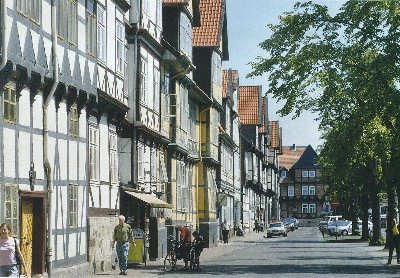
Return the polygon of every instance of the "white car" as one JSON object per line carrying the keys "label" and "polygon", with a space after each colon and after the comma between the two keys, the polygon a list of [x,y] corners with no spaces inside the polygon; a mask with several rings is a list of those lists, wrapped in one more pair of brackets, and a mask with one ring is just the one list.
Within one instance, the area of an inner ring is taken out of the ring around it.
{"label": "white car", "polygon": [[276,236],[281,236],[281,235],[285,237],[287,236],[287,231],[283,223],[281,222],[276,222],[270,224],[267,230],[267,234],[266,237],[271,238],[269,237]]}
{"label": "white car", "polygon": [[332,221],[328,222],[327,226],[327,230],[330,235],[345,235],[352,234],[352,222],[347,220],[340,220],[336,221]]}

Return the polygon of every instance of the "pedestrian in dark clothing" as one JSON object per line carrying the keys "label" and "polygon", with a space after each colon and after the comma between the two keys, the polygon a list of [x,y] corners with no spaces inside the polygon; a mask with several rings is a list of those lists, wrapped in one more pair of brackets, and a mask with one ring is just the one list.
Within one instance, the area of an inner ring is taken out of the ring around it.
{"label": "pedestrian in dark clothing", "polygon": [[225,219],[222,225],[222,229],[223,241],[224,243],[228,243],[229,231],[229,229],[226,219]]}
{"label": "pedestrian in dark clothing", "polygon": [[396,222],[396,219],[392,219],[392,228],[387,230],[387,238],[389,251],[389,255],[387,265],[390,265],[391,263],[394,249],[396,249],[397,263],[400,264],[400,247],[399,242],[400,244],[400,238],[398,226]]}

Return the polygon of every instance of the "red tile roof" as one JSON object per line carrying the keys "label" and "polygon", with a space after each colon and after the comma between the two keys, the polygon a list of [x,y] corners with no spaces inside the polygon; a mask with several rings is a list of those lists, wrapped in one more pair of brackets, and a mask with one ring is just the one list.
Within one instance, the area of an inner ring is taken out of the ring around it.
{"label": "red tile roof", "polygon": [[200,0],[200,13],[201,23],[200,27],[193,27],[193,46],[199,46],[197,47],[208,46],[219,46],[219,37],[221,33],[223,22],[225,0]]}
{"label": "red tile roof", "polygon": [[290,170],[293,165],[298,161],[306,149],[308,147],[304,146],[296,146],[296,148],[294,151],[292,146],[283,146],[282,149],[282,154],[278,155],[279,165],[280,167],[284,167],[288,170]]}
{"label": "red tile roof", "polygon": [[264,120],[266,116],[265,113],[266,98],[264,95],[262,98],[262,118],[261,120],[262,124],[259,128],[259,133],[266,133],[267,129],[265,129]]}
{"label": "red tile roof", "polygon": [[[227,88],[229,77],[228,75],[229,71],[230,70],[223,70],[222,77],[222,96],[225,97],[227,96]],[[232,83],[235,84],[237,82],[238,72],[237,70],[231,70],[232,74]]]}
{"label": "red tile roof", "polygon": [[280,148],[280,135],[279,122],[277,121],[269,121],[269,132],[271,140],[271,147],[276,149]]}
{"label": "red tile roof", "polygon": [[238,112],[241,123],[246,125],[255,125],[259,124],[259,104],[260,86],[239,86],[238,107]]}

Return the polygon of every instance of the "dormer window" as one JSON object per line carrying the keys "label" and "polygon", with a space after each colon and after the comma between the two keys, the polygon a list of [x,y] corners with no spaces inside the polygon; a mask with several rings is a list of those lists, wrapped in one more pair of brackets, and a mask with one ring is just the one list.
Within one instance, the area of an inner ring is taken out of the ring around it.
{"label": "dormer window", "polygon": [[191,61],[192,57],[192,27],[190,19],[189,19],[185,13],[181,13],[180,16],[180,37],[179,35],[180,42],[179,40],[180,45],[180,49]]}
{"label": "dormer window", "polygon": [[282,178],[286,178],[287,176],[287,174],[285,169],[281,170],[281,176]]}

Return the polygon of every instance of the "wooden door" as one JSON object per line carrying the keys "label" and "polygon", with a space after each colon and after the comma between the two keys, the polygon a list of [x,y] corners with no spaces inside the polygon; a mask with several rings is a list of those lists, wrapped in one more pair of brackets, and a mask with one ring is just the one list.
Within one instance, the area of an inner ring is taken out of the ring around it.
{"label": "wooden door", "polygon": [[20,248],[26,264],[27,269],[27,273],[30,277],[32,273],[32,256],[33,226],[33,198],[23,198],[21,205],[21,225],[20,229],[21,233]]}

